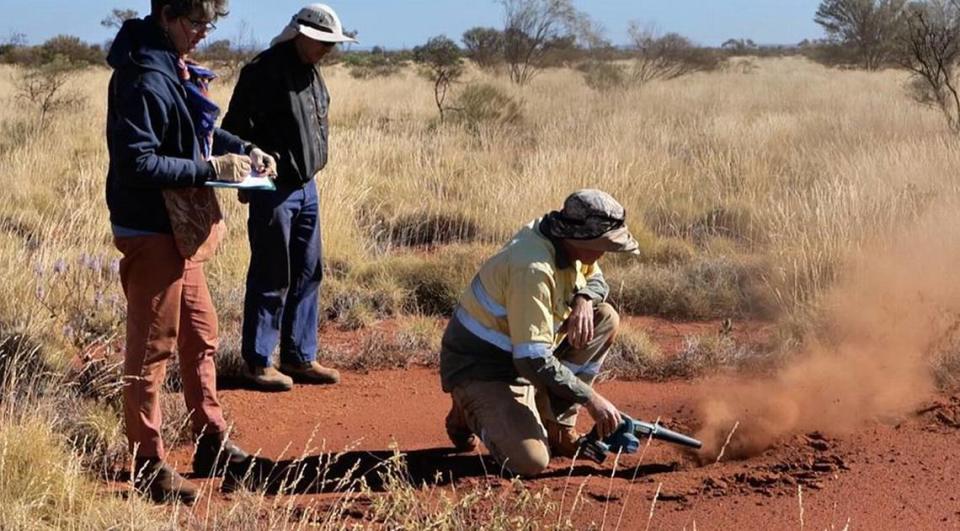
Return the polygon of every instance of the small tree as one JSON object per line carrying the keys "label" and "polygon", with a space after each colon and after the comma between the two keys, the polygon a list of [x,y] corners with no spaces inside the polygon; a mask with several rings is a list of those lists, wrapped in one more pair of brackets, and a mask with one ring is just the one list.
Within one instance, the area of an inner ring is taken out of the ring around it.
{"label": "small tree", "polygon": [[114,8],[108,16],[101,20],[100,24],[107,28],[114,28],[119,29],[125,21],[139,17],[138,11],[131,9],[124,9]]}
{"label": "small tree", "polygon": [[45,129],[51,116],[58,111],[69,108],[80,106],[83,102],[83,96],[66,91],[66,86],[72,73],[79,68],[62,56],[58,56],[51,61],[39,65],[27,66],[22,75],[15,81],[16,95],[17,99],[35,108],[38,114],[35,124],[36,130],[41,131]]}
{"label": "small tree", "polygon": [[11,53],[16,51],[25,47],[27,42],[26,35],[22,33],[18,33],[14,32],[4,42],[0,43],[0,62],[13,62],[10,57]]}
{"label": "small tree", "polygon": [[956,1],[931,0],[912,4],[906,17],[906,30],[900,38],[901,50],[900,63],[913,74],[912,95],[918,102],[938,108],[946,118],[948,125],[954,133],[960,134],[960,85],[957,78],[957,66],[960,61],[960,4]]}
{"label": "small tree", "polygon": [[504,55],[512,81],[521,85],[528,83],[544,65],[548,52],[557,44],[570,42],[564,39],[576,33],[586,36],[591,33],[592,27],[587,16],[576,9],[571,0],[499,0],[505,10]]}
{"label": "small tree", "polygon": [[675,33],[669,33],[660,37],[652,27],[642,28],[637,22],[631,22],[628,31],[631,38],[631,46],[636,55],[632,76],[634,84],[641,85],[657,79],[669,80],[700,71],[708,71],[717,68],[719,61],[718,57],[708,50],[697,48],[687,38]]}
{"label": "small tree", "polygon": [[463,65],[461,51],[453,41],[445,36],[441,35],[430,39],[425,45],[416,47],[414,51],[414,61],[422,66],[421,74],[434,83],[434,89],[435,101],[442,121],[444,117],[445,108],[444,104],[450,87],[463,73]]}
{"label": "small tree", "polygon": [[905,8],[908,0],[822,0],[813,20],[823,27],[831,38],[855,50],[861,66],[869,71],[879,69],[891,60],[895,51],[895,42],[903,26]]}
{"label": "small tree", "polygon": [[738,39],[730,38],[721,45],[721,49],[737,54],[741,54],[753,51],[755,51],[758,47],[752,39]]}
{"label": "small tree", "polygon": [[502,61],[504,44],[504,38],[502,32],[493,28],[475,27],[463,33],[462,39],[467,55],[475,64],[482,68],[490,68],[494,67]]}

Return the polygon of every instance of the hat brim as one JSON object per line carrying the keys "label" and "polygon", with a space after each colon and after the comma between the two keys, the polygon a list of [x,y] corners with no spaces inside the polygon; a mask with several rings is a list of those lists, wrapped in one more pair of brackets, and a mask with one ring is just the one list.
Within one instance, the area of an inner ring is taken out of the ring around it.
{"label": "hat brim", "polygon": [[623,253],[638,255],[640,254],[639,245],[626,226],[621,227],[621,228],[608,232],[597,238],[584,240],[568,239],[571,245],[581,248],[596,251]]}
{"label": "hat brim", "polygon": [[358,40],[340,33],[325,32],[308,26],[298,25],[297,31],[310,39],[322,42],[333,43],[358,43]]}

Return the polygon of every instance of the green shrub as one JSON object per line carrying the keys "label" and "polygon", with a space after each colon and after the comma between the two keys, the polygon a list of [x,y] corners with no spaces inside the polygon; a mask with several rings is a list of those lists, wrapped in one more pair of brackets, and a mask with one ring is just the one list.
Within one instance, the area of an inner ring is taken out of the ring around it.
{"label": "green shrub", "polygon": [[589,88],[602,92],[621,90],[628,88],[630,80],[626,69],[622,66],[612,62],[602,61],[591,61],[583,65],[580,69],[583,73],[584,81]]}
{"label": "green shrub", "polygon": [[60,57],[72,64],[84,66],[89,65],[100,65],[105,63],[105,55],[100,46],[87,44],[77,37],[69,35],[57,35],[36,48],[35,52],[40,63],[52,63]]}
{"label": "green shrub", "polygon": [[495,86],[488,84],[481,83],[468,85],[459,95],[452,110],[456,111],[455,118],[461,123],[471,128],[475,128],[485,124],[498,125],[512,125],[520,123],[523,119],[522,103]]}
{"label": "green shrub", "polygon": [[351,77],[364,80],[389,77],[400,73],[405,63],[405,62],[400,56],[383,53],[352,53],[345,56],[342,63],[346,66]]}

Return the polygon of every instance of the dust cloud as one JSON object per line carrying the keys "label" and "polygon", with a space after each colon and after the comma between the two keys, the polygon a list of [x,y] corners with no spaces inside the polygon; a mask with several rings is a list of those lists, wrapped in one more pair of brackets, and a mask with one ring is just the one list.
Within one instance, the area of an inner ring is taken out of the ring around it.
{"label": "dust cloud", "polygon": [[705,444],[700,460],[713,462],[729,436],[723,459],[746,458],[761,452],[786,435],[816,431],[839,435],[871,419],[890,420],[911,412],[935,390],[930,359],[931,346],[951,332],[960,314],[960,216],[954,215],[932,218],[878,249],[863,253],[850,263],[834,289],[826,296],[820,333],[788,365],[768,379],[738,381],[706,389],[698,414],[704,425],[698,434]]}

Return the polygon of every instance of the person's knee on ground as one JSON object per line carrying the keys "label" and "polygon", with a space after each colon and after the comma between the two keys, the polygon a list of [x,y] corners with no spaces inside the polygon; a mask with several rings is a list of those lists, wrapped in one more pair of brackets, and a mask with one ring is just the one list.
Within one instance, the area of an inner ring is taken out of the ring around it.
{"label": "person's knee on ground", "polygon": [[520,442],[505,451],[497,452],[496,456],[506,470],[520,476],[535,476],[544,472],[549,465],[550,455],[546,441],[529,439]]}

